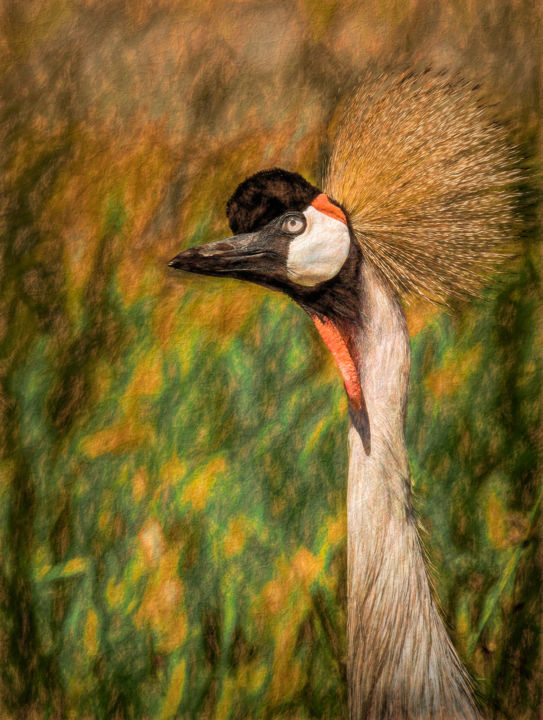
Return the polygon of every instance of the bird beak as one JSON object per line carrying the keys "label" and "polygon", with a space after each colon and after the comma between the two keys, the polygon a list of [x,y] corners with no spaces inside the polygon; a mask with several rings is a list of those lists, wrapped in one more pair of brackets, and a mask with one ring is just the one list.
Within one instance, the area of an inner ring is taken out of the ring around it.
{"label": "bird beak", "polygon": [[234,277],[258,282],[274,275],[279,263],[279,255],[267,247],[261,232],[236,235],[229,238],[187,249],[176,256],[167,264],[171,267],[195,273],[221,277]]}

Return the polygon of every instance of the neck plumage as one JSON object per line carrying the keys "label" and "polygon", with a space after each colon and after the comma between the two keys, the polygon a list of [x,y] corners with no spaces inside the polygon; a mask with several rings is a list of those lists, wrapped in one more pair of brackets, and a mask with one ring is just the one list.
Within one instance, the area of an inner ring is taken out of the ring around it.
{"label": "neck plumage", "polygon": [[404,432],[409,380],[410,356],[409,339],[404,313],[398,301],[373,269],[365,265],[362,269],[360,306],[362,313],[360,325],[351,327],[349,341],[358,371],[367,413],[366,422],[352,421],[349,433],[350,456],[348,488],[348,665],[351,720],[475,720],[480,718],[465,671],[452,645],[432,597],[411,503],[409,467]]}

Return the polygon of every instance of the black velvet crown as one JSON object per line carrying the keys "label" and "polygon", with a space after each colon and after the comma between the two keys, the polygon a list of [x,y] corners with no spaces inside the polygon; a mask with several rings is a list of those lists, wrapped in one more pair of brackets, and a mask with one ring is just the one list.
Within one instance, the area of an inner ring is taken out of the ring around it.
{"label": "black velvet crown", "polygon": [[252,232],[261,228],[275,218],[290,210],[300,211],[306,208],[322,191],[308,182],[301,175],[278,168],[261,171],[244,180],[237,188],[227,203],[226,212],[231,229],[234,234]]}

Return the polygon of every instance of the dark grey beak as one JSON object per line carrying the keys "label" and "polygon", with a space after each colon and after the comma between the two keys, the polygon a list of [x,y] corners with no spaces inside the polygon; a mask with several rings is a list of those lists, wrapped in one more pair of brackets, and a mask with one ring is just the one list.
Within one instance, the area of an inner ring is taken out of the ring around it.
{"label": "dark grey beak", "polygon": [[230,238],[190,248],[178,254],[168,263],[170,267],[195,273],[220,277],[232,277],[270,286],[276,286],[275,280],[283,280],[286,258],[286,254],[278,244],[270,241],[269,235],[261,230],[257,232],[237,235]]}

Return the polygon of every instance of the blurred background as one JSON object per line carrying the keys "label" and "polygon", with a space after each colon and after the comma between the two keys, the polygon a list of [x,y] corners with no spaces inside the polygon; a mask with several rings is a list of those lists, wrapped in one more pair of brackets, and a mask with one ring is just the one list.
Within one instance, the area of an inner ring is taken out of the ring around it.
{"label": "blurred background", "polygon": [[0,271],[0,652],[0,718],[296,719],[345,717],[345,509],[347,411],[340,377],[309,320],[283,297],[237,282],[175,275],[165,263],[184,247],[229,235],[224,204],[240,180],[259,169],[280,165],[318,183],[326,152],[328,123],[339,101],[367,67],[426,65],[457,70],[483,84],[532,178],[521,187],[524,225],[517,258],[510,262],[485,299],[447,313],[423,305],[407,308],[414,356],[407,436],[417,505],[439,596],[454,641],[476,681],[490,718],[543,718],[540,595],[543,561],[538,539],[541,457],[540,175],[543,158],[543,7],[529,0],[421,0],[125,1],[7,0],[0,9],[1,258]]}

